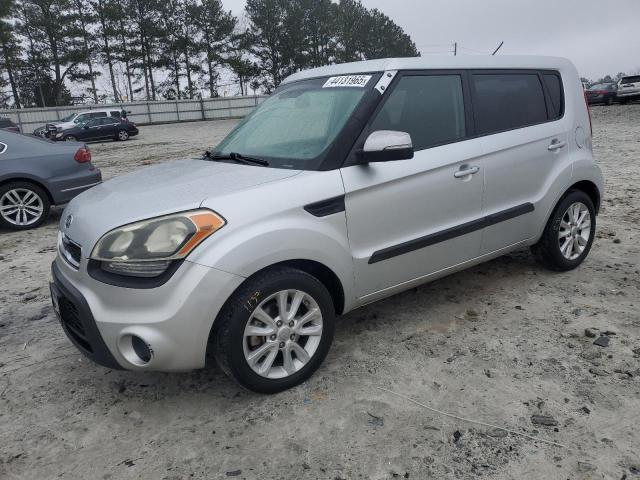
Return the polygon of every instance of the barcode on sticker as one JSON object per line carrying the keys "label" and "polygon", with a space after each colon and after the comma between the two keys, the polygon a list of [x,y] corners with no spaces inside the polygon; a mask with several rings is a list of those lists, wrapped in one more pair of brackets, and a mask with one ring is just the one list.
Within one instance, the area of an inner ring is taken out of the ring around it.
{"label": "barcode on sticker", "polygon": [[340,87],[365,87],[368,82],[371,78],[371,75],[350,75],[348,76],[341,76],[331,77],[327,80],[323,86],[323,88]]}

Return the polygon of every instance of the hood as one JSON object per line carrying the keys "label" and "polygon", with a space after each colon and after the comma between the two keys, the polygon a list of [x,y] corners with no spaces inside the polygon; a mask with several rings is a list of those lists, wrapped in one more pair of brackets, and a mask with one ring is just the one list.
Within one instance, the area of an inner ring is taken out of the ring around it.
{"label": "hood", "polygon": [[[116,227],[137,221],[177,212],[198,208],[204,201],[262,184],[279,180],[296,175],[300,171],[199,160],[179,160],[144,168],[132,173],[111,179],[82,193],[71,201],[61,216],[60,227],[70,238],[83,247],[83,255],[88,256],[92,247],[102,235]],[[70,226],[66,228],[66,222],[69,215],[73,217]]]}

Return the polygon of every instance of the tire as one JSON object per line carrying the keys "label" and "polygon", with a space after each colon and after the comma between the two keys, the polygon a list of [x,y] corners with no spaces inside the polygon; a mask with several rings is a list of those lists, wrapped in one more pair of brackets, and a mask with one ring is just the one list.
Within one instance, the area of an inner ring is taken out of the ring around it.
{"label": "tire", "polygon": [[[540,240],[532,249],[539,259],[547,268],[557,271],[566,271],[576,268],[584,261],[590,250],[595,236],[596,218],[594,206],[591,199],[585,192],[578,190],[570,190],[558,203],[550,217]],[[579,206],[578,218],[572,217],[569,208]],[[587,214],[581,222],[580,219],[586,210]]]}
{"label": "tire", "polygon": [[117,140],[121,141],[125,141],[129,139],[129,133],[125,130],[119,130],[117,134]]}
{"label": "tire", "polygon": [[609,97],[604,101],[606,102],[604,102],[606,106],[608,106],[612,105],[613,102],[611,97]]}
{"label": "tire", "polygon": [[68,135],[64,137],[65,142],[66,141],[73,142],[77,142],[78,140],[76,136],[72,135]]}
{"label": "tire", "polygon": [[[274,267],[247,280],[229,299],[216,319],[210,340],[210,347],[221,369],[245,388],[260,393],[276,393],[297,385],[309,378],[320,365],[328,352],[333,338],[335,311],[332,299],[326,288],[319,280],[303,271],[287,267]],[[280,326],[279,299],[286,290],[286,309],[291,307],[298,294],[302,298],[291,322],[285,319]],[[250,336],[255,331],[261,335]],[[320,315],[314,314],[315,308]],[[255,361],[250,365],[251,357]]]}
{"label": "tire", "polygon": [[33,183],[21,181],[16,181],[0,186],[0,226],[14,230],[25,230],[35,228],[41,225],[46,219],[50,212],[50,202],[47,193],[41,188]]}

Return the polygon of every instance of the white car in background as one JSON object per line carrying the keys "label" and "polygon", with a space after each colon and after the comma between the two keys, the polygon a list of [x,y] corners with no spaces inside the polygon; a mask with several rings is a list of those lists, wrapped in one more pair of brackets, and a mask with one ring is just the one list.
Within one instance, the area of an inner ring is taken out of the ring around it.
{"label": "white car in background", "polygon": [[638,100],[640,99],[640,75],[634,75],[632,76],[628,76],[622,77],[618,83],[617,97],[618,103],[624,104],[629,101]]}

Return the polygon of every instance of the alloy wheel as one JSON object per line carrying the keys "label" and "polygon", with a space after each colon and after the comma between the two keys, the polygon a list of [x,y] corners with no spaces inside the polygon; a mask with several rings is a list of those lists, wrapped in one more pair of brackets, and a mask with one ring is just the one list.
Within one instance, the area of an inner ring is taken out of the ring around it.
{"label": "alloy wheel", "polygon": [[120,132],[119,130],[118,136],[119,140],[124,141],[125,141],[129,138],[129,134],[126,131],[122,130]]}
{"label": "alloy wheel", "polygon": [[26,188],[15,188],[4,193],[0,199],[0,213],[5,221],[13,225],[20,226],[26,226],[36,223],[40,218],[44,211],[44,204],[42,199],[38,194],[31,190]]}
{"label": "alloy wheel", "polygon": [[282,290],[271,295],[259,304],[252,313],[245,327],[243,341],[244,358],[253,371],[264,377],[272,379],[285,378],[299,371],[309,362],[318,349],[322,337],[323,323],[322,313],[318,304],[310,295],[299,290]]}
{"label": "alloy wheel", "polygon": [[580,202],[577,202],[570,205],[562,217],[558,234],[558,242],[560,251],[565,258],[569,260],[575,260],[583,253],[589,241],[591,234],[591,217],[587,206]]}

